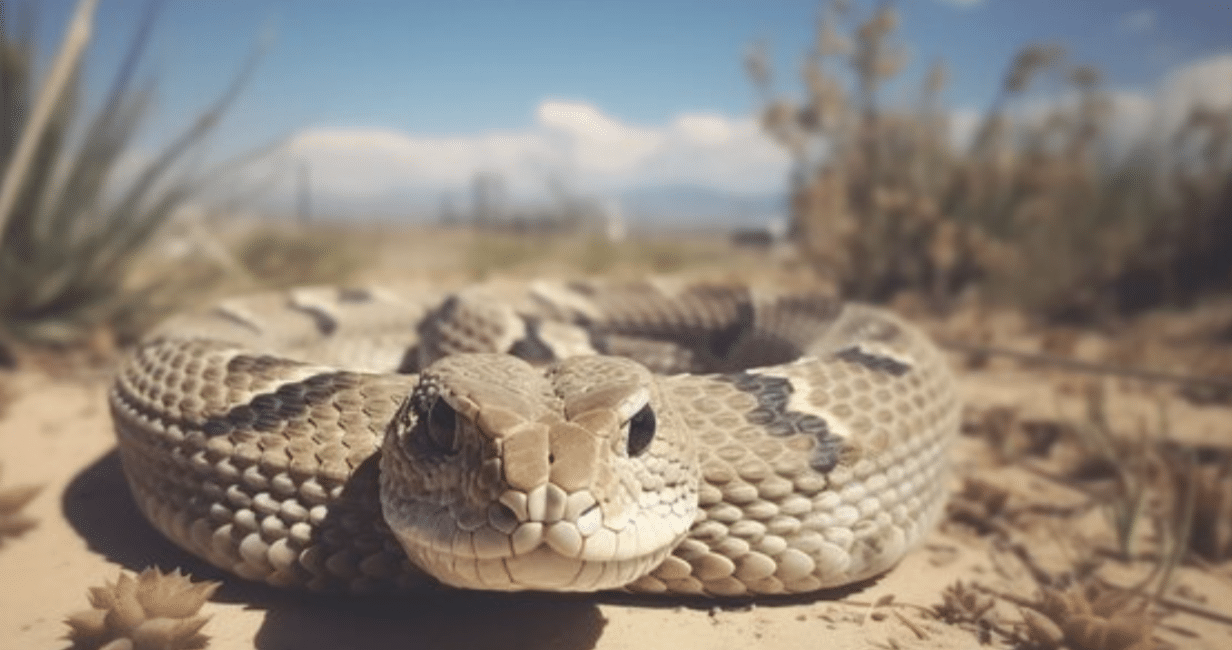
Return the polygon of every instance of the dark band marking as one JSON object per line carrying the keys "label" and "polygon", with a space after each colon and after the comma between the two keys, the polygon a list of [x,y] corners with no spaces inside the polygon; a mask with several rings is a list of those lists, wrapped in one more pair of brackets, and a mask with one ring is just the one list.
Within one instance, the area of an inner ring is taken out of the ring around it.
{"label": "dark band marking", "polygon": [[408,375],[411,374],[417,374],[422,371],[419,360],[420,350],[418,345],[410,345],[404,350],[399,362],[394,372],[398,374]]}
{"label": "dark band marking", "polygon": [[537,319],[528,318],[523,319],[525,336],[512,344],[507,352],[534,365],[545,365],[558,360],[554,351],[544,342],[540,329],[540,323]]}
{"label": "dark band marking", "polygon": [[376,296],[370,288],[354,287],[344,287],[339,290],[338,295],[338,302],[351,304],[372,302]]}
{"label": "dark band marking", "polygon": [[[745,287],[701,285],[668,296],[650,286],[607,295],[595,293],[589,286],[574,287],[573,291],[593,299],[598,308],[598,316],[572,315],[570,321],[588,331],[593,349],[621,355],[632,349],[634,358],[641,360],[634,346],[624,341],[645,341],[659,372],[726,373],[757,367],[777,365],[799,358],[808,345],[829,329],[841,311],[841,303],[821,294],[798,296],[760,297]],[[668,357],[682,360],[686,365],[661,368],[661,360]],[[665,356],[666,346],[674,346],[678,351]]]}
{"label": "dark band marking", "polygon": [[810,467],[821,473],[828,473],[841,461],[847,451],[847,443],[842,437],[833,433],[825,420],[817,415],[788,410],[788,404],[794,389],[788,379],[752,373],[743,372],[722,376],[718,379],[729,381],[734,387],[757,398],[758,406],[744,415],[746,420],[776,436],[808,435],[816,441],[809,460]]}
{"label": "dark band marking", "polygon": [[[371,591],[391,592],[428,579],[405,560],[383,550],[401,548],[382,517],[379,489],[380,447],[375,438],[371,455],[361,459],[354,454],[353,441],[344,436],[336,440],[314,440],[317,446],[348,455],[348,463],[359,460],[355,470],[339,480],[326,475],[305,474],[290,463],[285,471],[297,487],[311,482],[324,489],[327,512],[323,520],[303,522],[310,526],[309,538],[302,543],[293,537],[283,537],[298,556],[286,577],[319,591],[352,591],[358,586]],[[123,435],[147,436],[146,429],[194,431],[200,427],[205,438],[233,435],[236,443],[256,444],[264,450],[259,432],[291,427],[304,428],[315,407],[333,402],[340,393],[359,387],[365,380],[355,373],[340,371],[317,374],[302,380],[271,387],[246,403],[206,418],[204,422],[172,416],[179,410],[145,404],[153,396],[137,384],[132,391],[119,385],[111,391],[113,408],[130,409],[153,424],[139,424],[133,432],[125,425]],[[131,482],[144,485],[143,492],[164,507],[170,507],[189,519],[208,521],[218,534],[217,505],[233,513],[268,490],[240,480],[232,484],[218,479],[217,470],[207,469],[203,475],[190,459],[205,447],[202,437],[191,433],[174,442],[166,436],[119,445]],[[249,386],[269,381],[277,369],[299,365],[269,356],[238,355],[221,368],[226,385]],[[179,352],[169,361],[164,354],[161,361],[174,364],[170,372],[195,374],[185,369],[200,363],[202,357]],[[392,570],[379,577],[363,573],[358,567],[368,559],[383,560],[393,557]],[[229,349],[228,345],[202,340],[190,340],[171,343],[199,353]],[[227,500],[214,506],[201,496],[203,483],[226,487]],[[264,461],[236,453],[225,458],[236,469],[243,470]],[[137,358],[152,358],[167,350],[151,343]],[[236,547],[248,532],[236,526],[229,543]],[[155,525],[174,540],[179,533],[155,521]],[[368,402],[363,411],[379,414],[381,405]],[[368,400],[384,401],[383,390],[366,396]],[[305,509],[318,504],[314,500],[300,500]],[[207,453],[206,459],[213,467],[220,459]],[[306,561],[308,548],[319,561]],[[281,518],[288,527],[297,521]],[[192,545],[197,554],[209,552]]]}
{"label": "dark band marking", "polygon": [[588,298],[592,298],[598,295],[598,288],[591,283],[580,281],[570,281],[563,284],[567,290]]}
{"label": "dark band marking", "polygon": [[746,294],[743,299],[736,304],[734,317],[730,323],[710,333],[703,338],[706,351],[718,359],[724,359],[729,358],[733,349],[747,336],[752,332],[755,324],[755,311]]}
{"label": "dark band marking", "polygon": [[[282,430],[288,422],[304,418],[313,407],[332,402],[336,394],[343,390],[357,385],[359,379],[352,373],[340,371],[314,375],[297,382],[282,384],[272,391],[257,394],[247,403],[235,406],[223,415],[208,418],[202,425],[202,430],[207,437],[222,436],[238,431],[275,432]],[[264,357],[238,357],[228,364],[228,371],[252,371],[253,366],[245,362],[262,361]],[[237,364],[237,360],[245,361]]]}
{"label": "dark band marking", "polygon": [[895,376],[902,376],[912,369],[912,365],[889,356],[869,352],[858,346],[853,346],[839,351],[834,356],[839,359],[853,364],[860,365],[877,372],[885,372]]}
{"label": "dark band marking", "polygon": [[315,327],[321,335],[326,336],[332,335],[337,329],[339,325],[337,318],[319,306],[309,305],[293,305],[290,306],[296,310],[305,314],[312,320]]}
{"label": "dark band marking", "polygon": [[211,313],[225,321],[238,325],[257,335],[264,333],[264,330],[260,324],[248,319],[244,315],[224,306],[218,306],[211,310]]}

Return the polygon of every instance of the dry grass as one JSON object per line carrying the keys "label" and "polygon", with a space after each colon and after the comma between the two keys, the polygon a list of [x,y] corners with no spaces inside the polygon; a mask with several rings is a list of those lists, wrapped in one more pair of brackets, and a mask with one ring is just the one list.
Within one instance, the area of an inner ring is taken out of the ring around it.
{"label": "dry grass", "polygon": [[[1194,596],[1196,576],[1220,578],[1232,553],[1232,466],[1226,438],[1226,407],[1216,389],[1224,387],[1228,305],[1210,300],[1199,309],[1171,313],[1159,312],[1131,319],[1106,332],[1015,319],[962,317],[967,308],[947,320],[950,337],[1046,353],[1018,358],[967,358],[969,369],[990,381],[1007,389],[973,390],[964,420],[963,465],[962,488],[952,497],[945,526],[948,533],[984,542],[994,571],[965,575],[942,594],[934,611],[942,620],[971,630],[973,634],[1021,648],[1188,648],[1184,640],[1205,625],[1228,626],[1232,621],[1218,606]],[[1040,365],[1047,353],[1087,364]],[[1192,378],[1199,368],[1209,371],[1210,377]]]}
{"label": "dry grass", "polygon": [[753,278],[794,273],[789,260],[779,264],[769,262],[764,252],[736,250],[725,238],[715,235],[684,234],[637,238],[616,242],[588,234],[522,235],[475,231],[469,234],[464,248],[466,255],[463,269],[469,280],[479,281],[496,275],[515,276],[550,275],[627,278],[649,275],[707,273],[733,277]]}
{"label": "dry grass", "polygon": [[[902,69],[906,47],[896,40],[897,12],[886,3],[861,20],[845,2],[834,2],[823,15],[815,48],[803,68],[804,99],[796,101],[775,96],[765,55],[754,49],[748,71],[767,102],[762,117],[765,130],[794,155],[793,230],[797,244],[819,273],[837,280],[845,296],[882,301],[902,291],[921,293],[943,306],[966,290],[1053,316],[1086,317],[1183,301],[1222,287],[1232,269],[1232,112],[1196,108],[1178,132],[1162,143],[1142,142],[1121,160],[1110,157],[1112,104],[1094,68],[1066,64],[1063,49],[1055,45],[1027,45],[1007,69],[1001,90],[966,151],[956,151],[950,141],[948,115],[939,99],[946,83],[946,69],[939,63],[922,83],[914,106],[888,107],[879,102],[879,89]],[[1027,119],[1016,119],[1013,108],[1036,79],[1044,74],[1064,74],[1076,100]]]}
{"label": "dry grass", "polygon": [[999,571],[947,587],[934,611],[941,620],[968,628],[986,640],[995,636],[1016,647],[1121,650],[1168,647],[1157,639],[1159,621],[1181,610],[1226,625],[1232,618],[1177,599],[1179,568],[1209,572],[1208,563],[1225,562],[1232,554],[1232,458],[1226,448],[1184,442],[1167,417],[1166,402],[1161,402],[1155,422],[1120,429],[1109,415],[1106,382],[1083,382],[1084,416],[1046,420],[1023,417],[1011,408],[972,409],[964,429],[985,443],[983,462],[969,474],[948,508],[948,525],[985,539]]}
{"label": "dry grass", "polygon": [[1186,467],[1187,471],[1175,474],[1179,490],[1192,495],[1192,514],[1188,531],[1189,545],[1193,552],[1206,561],[1214,563],[1225,562],[1232,558],[1232,451],[1226,448],[1206,447],[1192,451],[1191,461]]}

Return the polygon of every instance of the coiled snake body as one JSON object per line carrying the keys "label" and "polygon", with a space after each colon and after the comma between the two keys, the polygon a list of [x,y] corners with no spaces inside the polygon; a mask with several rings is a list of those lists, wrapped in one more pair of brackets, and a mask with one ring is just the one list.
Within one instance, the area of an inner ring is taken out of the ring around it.
{"label": "coiled snake body", "polygon": [[842,585],[881,573],[898,561],[938,518],[946,496],[947,450],[957,430],[958,406],[954,381],[940,352],[915,328],[883,310],[804,293],[782,293],[741,286],[651,282],[625,285],[558,283],[478,286],[452,295],[426,288],[306,289],[227,301],[209,310],[173,318],[136,349],[120,371],[109,394],[124,470],[140,510],[162,533],[189,551],[241,577],[281,586],[361,592],[413,588],[432,583],[491,590],[628,590],[720,596],[797,593]]}

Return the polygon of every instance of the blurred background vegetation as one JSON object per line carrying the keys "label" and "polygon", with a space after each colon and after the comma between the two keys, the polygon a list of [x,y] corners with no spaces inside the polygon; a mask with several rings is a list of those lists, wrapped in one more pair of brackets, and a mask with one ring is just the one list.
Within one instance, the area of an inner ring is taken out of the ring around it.
{"label": "blurred background vegetation", "polygon": [[[844,297],[881,302],[911,294],[942,313],[972,302],[1006,304],[1057,321],[1107,320],[1159,306],[1185,305],[1228,288],[1232,267],[1232,111],[1195,107],[1177,132],[1143,140],[1119,153],[1109,140],[1112,109],[1097,69],[1068,60],[1060,45],[1029,44],[1007,66],[999,95],[982,117],[972,142],[955,144],[951,113],[939,100],[948,80],[943,63],[919,81],[914,105],[883,104],[879,91],[905,67],[907,46],[898,40],[898,14],[889,3],[860,12],[842,1],[824,5],[816,41],[801,70],[802,99],[776,96],[766,50],[754,47],[747,59],[747,73],[762,99],[761,125],[794,159],[786,253],[754,237],[688,233],[613,242],[585,206],[551,218],[552,228],[502,230],[468,222],[461,238],[413,226],[349,227],[316,223],[240,223],[224,210],[184,219],[189,202],[243,160],[203,169],[195,155],[242,88],[258,57],[254,55],[222,96],[196,116],[178,138],[117,183],[134,135],[149,109],[155,83],[133,78],[155,16],[148,11],[100,110],[87,116],[79,100],[92,1],[82,2],[52,72],[39,84],[33,78],[31,30],[6,20],[0,45],[3,86],[0,109],[6,124],[0,154],[6,197],[0,218],[0,343],[69,346],[99,339],[127,343],[170,309],[226,291],[346,280],[384,263],[398,273],[444,274],[450,264],[457,280],[539,272],[630,275],[711,270],[735,277],[767,272],[813,277],[833,284]],[[1043,74],[1065,75],[1073,97],[1042,112],[1014,111],[1025,90]],[[408,245],[434,250],[442,265],[402,264]]]}
{"label": "blurred background vegetation", "polygon": [[[130,145],[155,96],[153,81],[138,82],[133,75],[157,16],[151,3],[99,110],[90,116],[81,111],[84,53],[89,41],[96,0],[81,1],[46,79],[39,85],[32,77],[34,45],[29,22],[19,26],[8,20],[0,31],[0,73],[3,77],[0,117],[6,125],[0,145],[0,166],[4,171],[0,225],[0,341],[58,346],[75,345],[101,336],[126,335],[149,325],[162,311],[150,307],[157,294],[184,290],[165,277],[137,285],[131,281],[143,255],[176,211],[234,162],[204,170],[191,159],[240,91],[257,57],[237,75],[231,88],[212,105],[203,109],[181,134],[148,161],[132,161]],[[115,183],[120,168],[130,165],[122,184]]]}
{"label": "blurred background vegetation", "polygon": [[[1113,104],[1101,86],[1101,71],[1066,59],[1064,48],[1054,44],[1027,44],[1008,65],[998,97],[982,117],[974,139],[965,149],[953,146],[949,111],[938,101],[948,79],[945,64],[936,64],[919,86],[916,106],[880,105],[878,91],[904,67],[906,46],[896,40],[898,13],[887,4],[861,17],[845,1],[829,4],[801,74],[805,100],[795,101],[772,96],[770,64],[762,48],[751,51],[746,69],[765,100],[763,127],[795,160],[791,204],[791,235],[802,256],[823,276],[834,278],[848,297],[882,302],[905,290],[929,297],[935,307],[947,307],[965,295],[1012,305],[1055,319],[1078,321],[1116,316],[1157,306],[1187,304],[1213,292],[1226,293],[1232,280],[1232,110],[1195,106],[1175,134],[1151,134],[1121,153],[1110,139]],[[1046,73],[1062,73],[1072,88],[1073,100],[1040,113],[1010,111],[1032,82]]]}

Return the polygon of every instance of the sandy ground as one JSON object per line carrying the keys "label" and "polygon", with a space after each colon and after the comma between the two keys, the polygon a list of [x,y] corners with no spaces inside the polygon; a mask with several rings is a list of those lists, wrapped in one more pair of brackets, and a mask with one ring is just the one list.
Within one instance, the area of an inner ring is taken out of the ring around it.
{"label": "sandy ground", "polygon": [[[105,402],[106,373],[56,378],[40,371],[0,374],[10,398],[0,421],[0,488],[39,483],[45,487],[24,512],[39,520],[36,528],[0,548],[0,648],[66,648],[64,616],[87,606],[86,589],[148,566],[182,567],[198,578],[225,579],[225,585],[205,607],[210,648],[656,648],[1009,648],[1027,636],[1022,604],[1038,601],[1046,576],[1073,571],[1081,558],[1096,558],[1103,578],[1126,587],[1141,582],[1160,561],[1146,553],[1138,561],[1110,561],[1107,519],[1098,509],[1076,514],[1089,495],[1048,477],[1027,461],[1004,463],[982,435],[965,435],[955,452],[955,489],[974,480],[988,494],[1007,493],[1007,507],[988,506],[983,496],[967,494],[965,518],[956,515],[888,575],[845,592],[801,600],[746,603],[685,602],[612,595],[569,597],[459,593],[377,600],[356,600],[288,594],[223,577],[164,540],[139,517],[121,476]],[[1178,569],[1163,601],[1151,610],[1154,643],[1162,647],[1211,649],[1232,647],[1232,564],[1201,567],[1186,565]],[[1081,411],[1081,404],[1061,386],[1026,371],[988,367],[963,373],[971,423],[985,422],[996,406],[1021,418],[1057,418],[1061,410]],[[1181,406],[1172,415],[1190,435],[1225,441],[1232,436],[1232,413],[1224,406]],[[945,591],[959,581],[984,588],[970,602],[1001,595],[983,616],[937,615]],[[1118,392],[1109,404],[1117,416],[1133,421],[1147,400]],[[1090,642],[1080,646],[1100,650],[1127,646]],[[971,518],[988,517],[993,533]],[[1149,630],[1142,647],[1153,647]],[[1012,505],[1021,516],[1004,515]]]}

